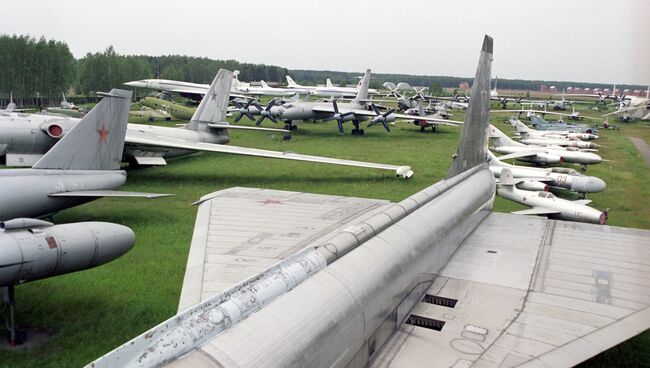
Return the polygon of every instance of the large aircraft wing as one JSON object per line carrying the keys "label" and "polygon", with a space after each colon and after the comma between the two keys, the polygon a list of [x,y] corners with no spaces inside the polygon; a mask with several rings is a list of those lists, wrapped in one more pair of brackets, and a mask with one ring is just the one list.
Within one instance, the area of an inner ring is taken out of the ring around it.
{"label": "large aircraft wing", "polygon": [[126,135],[126,144],[132,146],[151,146],[160,148],[183,149],[199,151],[217,152],[271,158],[332,164],[389,170],[394,171],[396,175],[406,178],[410,178],[414,173],[409,166],[402,166],[358,161],[333,158],[300,154],[289,152],[283,152],[217,144],[189,141],[160,136],[144,131],[129,129]]}
{"label": "large aircraft wing", "polygon": [[184,280],[179,303],[179,312],[211,297],[252,276],[308,246],[325,241],[340,230],[368,218],[389,206],[390,202],[381,200],[259,189],[235,187],[205,195],[197,202],[199,206]]}
{"label": "large aircraft wing", "polygon": [[78,191],[69,191],[49,194],[50,197],[140,197],[149,199],[170,196],[173,194],[147,193],[143,192],[115,191],[117,190],[82,190]]}
{"label": "large aircraft wing", "polygon": [[[415,306],[409,319],[388,342],[372,367],[431,367],[434,360],[437,367],[494,367],[501,366],[548,367],[573,366],[649,328],[650,324],[650,261],[650,231],[549,220],[542,218],[492,213],[464,242],[428,290],[423,300]],[[436,329],[423,327],[426,319],[437,321]]]}
{"label": "large aircraft wing", "polygon": [[[447,264],[428,287],[424,296],[397,326],[387,325],[383,333],[395,331],[370,364],[374,367],[495,367],[508,366],[553,367],[574,365],[650,328],[650,314],[650,231],[552,220],[544,218],[491,213],[461,245]],[[377,200],[249,188],[230,188],[201,197],[179,304],[179,313],[255,275],[304,248],[326,243],[343,229],[362,231],[360,224],[393,206],[390,202]],[[219,349],[210,339],[201,342],[190,352],[169,364],[174,367],[210,367],[223,360]],[[144,335],[121,347],[121,354],[138,356],[138,349],[155,345],[156,340],[146,341],[149,335]],[[151,332],[156,339],[163,337]]]}

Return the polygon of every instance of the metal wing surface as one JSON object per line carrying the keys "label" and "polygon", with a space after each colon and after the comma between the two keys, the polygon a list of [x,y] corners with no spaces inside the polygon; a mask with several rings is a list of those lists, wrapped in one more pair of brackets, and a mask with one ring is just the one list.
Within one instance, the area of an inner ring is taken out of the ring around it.
{"label": "metal wing surface", "polygon": [[342,229],[364,220],[389,206],[391,202],[380,200],[239,187],[219,191],[206,195],[197,202],[199,206],[179,305],[180,312],[264,270],[307,246],[311,246],[325,241]]}
{"label": "metal wing surface", "polygon": [[114,191],[116,190],[84,190],[80,191],[70,191],[55,193],[48,195],[51,197],[141,197],[149,199],[170,196],[172,195],[170,194],[150,193],[142,192]]}
{"label": "metal wing surface", "polygon": [[341,159],[299,154],[295,153],[274,151],[251,148],[191,141],[160,136],[152,133],[133,129],[128,129],[126,137],[126,144],[132,146],[144,146],[173,149],[182,149],[200,151],[216,152],[234,154],[281,159],[322,163],[390,170],[395,171],[396,175],[401,176],[409,177],[413,174],[410,167]]}
{"label": "metal wing surface", "polygon": [[650,231],[552,220],[541,218],[492,213],[464,242],[428,290],[423,300],[413,310],[409,322],[403,324],[383,348],[372,367],[509,367],[514,366],[537,367],[558,367],[575,365],[649,328],[650,318]]}

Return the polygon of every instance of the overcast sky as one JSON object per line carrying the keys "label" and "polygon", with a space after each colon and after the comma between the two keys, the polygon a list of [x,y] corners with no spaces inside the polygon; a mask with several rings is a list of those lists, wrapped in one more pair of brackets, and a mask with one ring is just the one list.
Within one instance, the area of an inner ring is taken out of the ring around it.
{"label": "overcast sky", "polygon": [[20,0],[0,3],[3,10],[0,33],[40,35],[67,42],[75,57],[102,50],[112,44],[118,53],[155,55],[178,54],[279,65],[292,69],[362,71],[369,67],[375,72],[434,75],[473,76],[483,35],[490,34],[495,38],[493,74],[504,78],[538,79],[650,85],[650,0],[543,0],[533,1],[501,0],[497,1],[475,0],[451,1],[330,0],[324,1],[289,0],[220,1],[114,0],[106,1],[72,0],[43,1],[39,0]]}

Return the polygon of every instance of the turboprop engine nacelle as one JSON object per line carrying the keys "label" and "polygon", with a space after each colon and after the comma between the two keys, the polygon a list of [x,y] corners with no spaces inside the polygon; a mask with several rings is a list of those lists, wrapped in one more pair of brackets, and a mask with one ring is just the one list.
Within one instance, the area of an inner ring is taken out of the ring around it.
{"label": "turboprop engine nacelle", "polygon": [[16,219],[0,223],[0,255],[0,286],[7,286],[91,268],[107,263],[121,256],[131,249],[135,242],[135,236],[132,230],[125,226],[111,223],[99,222],[87,222],[58,225],[53,225],[44,221],[28,219]]}

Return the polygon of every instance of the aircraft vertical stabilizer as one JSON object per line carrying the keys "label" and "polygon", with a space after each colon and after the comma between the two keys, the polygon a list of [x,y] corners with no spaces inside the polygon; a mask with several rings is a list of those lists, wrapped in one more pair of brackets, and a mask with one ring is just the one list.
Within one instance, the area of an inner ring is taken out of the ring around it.
{"label": "aircraft vertical stabilizer", "polygon": [[230,91],[233,79],[233,73],[225,69],[220,69],[213,81],[208,91],[200,103],[190,122],[187,126],[188,129],[195,130],[208,130],[207,124],[212,123],[219,123],[225,121],[228,106]]}
{"label": "aircraft vertical stabilizer", "polygon": [[454,159],[448,173],[447,177],[451,177],[461,173],[475,166],[485,163],[487,158],[486,145],[488,122],[488,114],[490,99],[491,63],[493,59],[493,39],[486,35],[483,42],[479,63],[474,80],[471,94],[472,98],[469,104],[459,142]]}
{"label": "aircraft vertical stabilizer", "polygon": [[367,69],[363,78],[360,83],[358,88],[356,97],[355,97],[354,101],[360,102],[362,100],[366,100],[368,97],[368,91],[371,75],[371,70]]}
{"label": "aircraft vertical stabilizer", "polygon": [[289,87],[301,87],[288,75],[286,75],[286,79]]}
{"label": "aircraft vertical stabilizer", "polygon": [[38,169],[96,170],[115,170],[120,168],[131,100],[132,92],[113,88],[108,94],[102,94],[106,96],[69,132],[40,159],[32,168]]}

